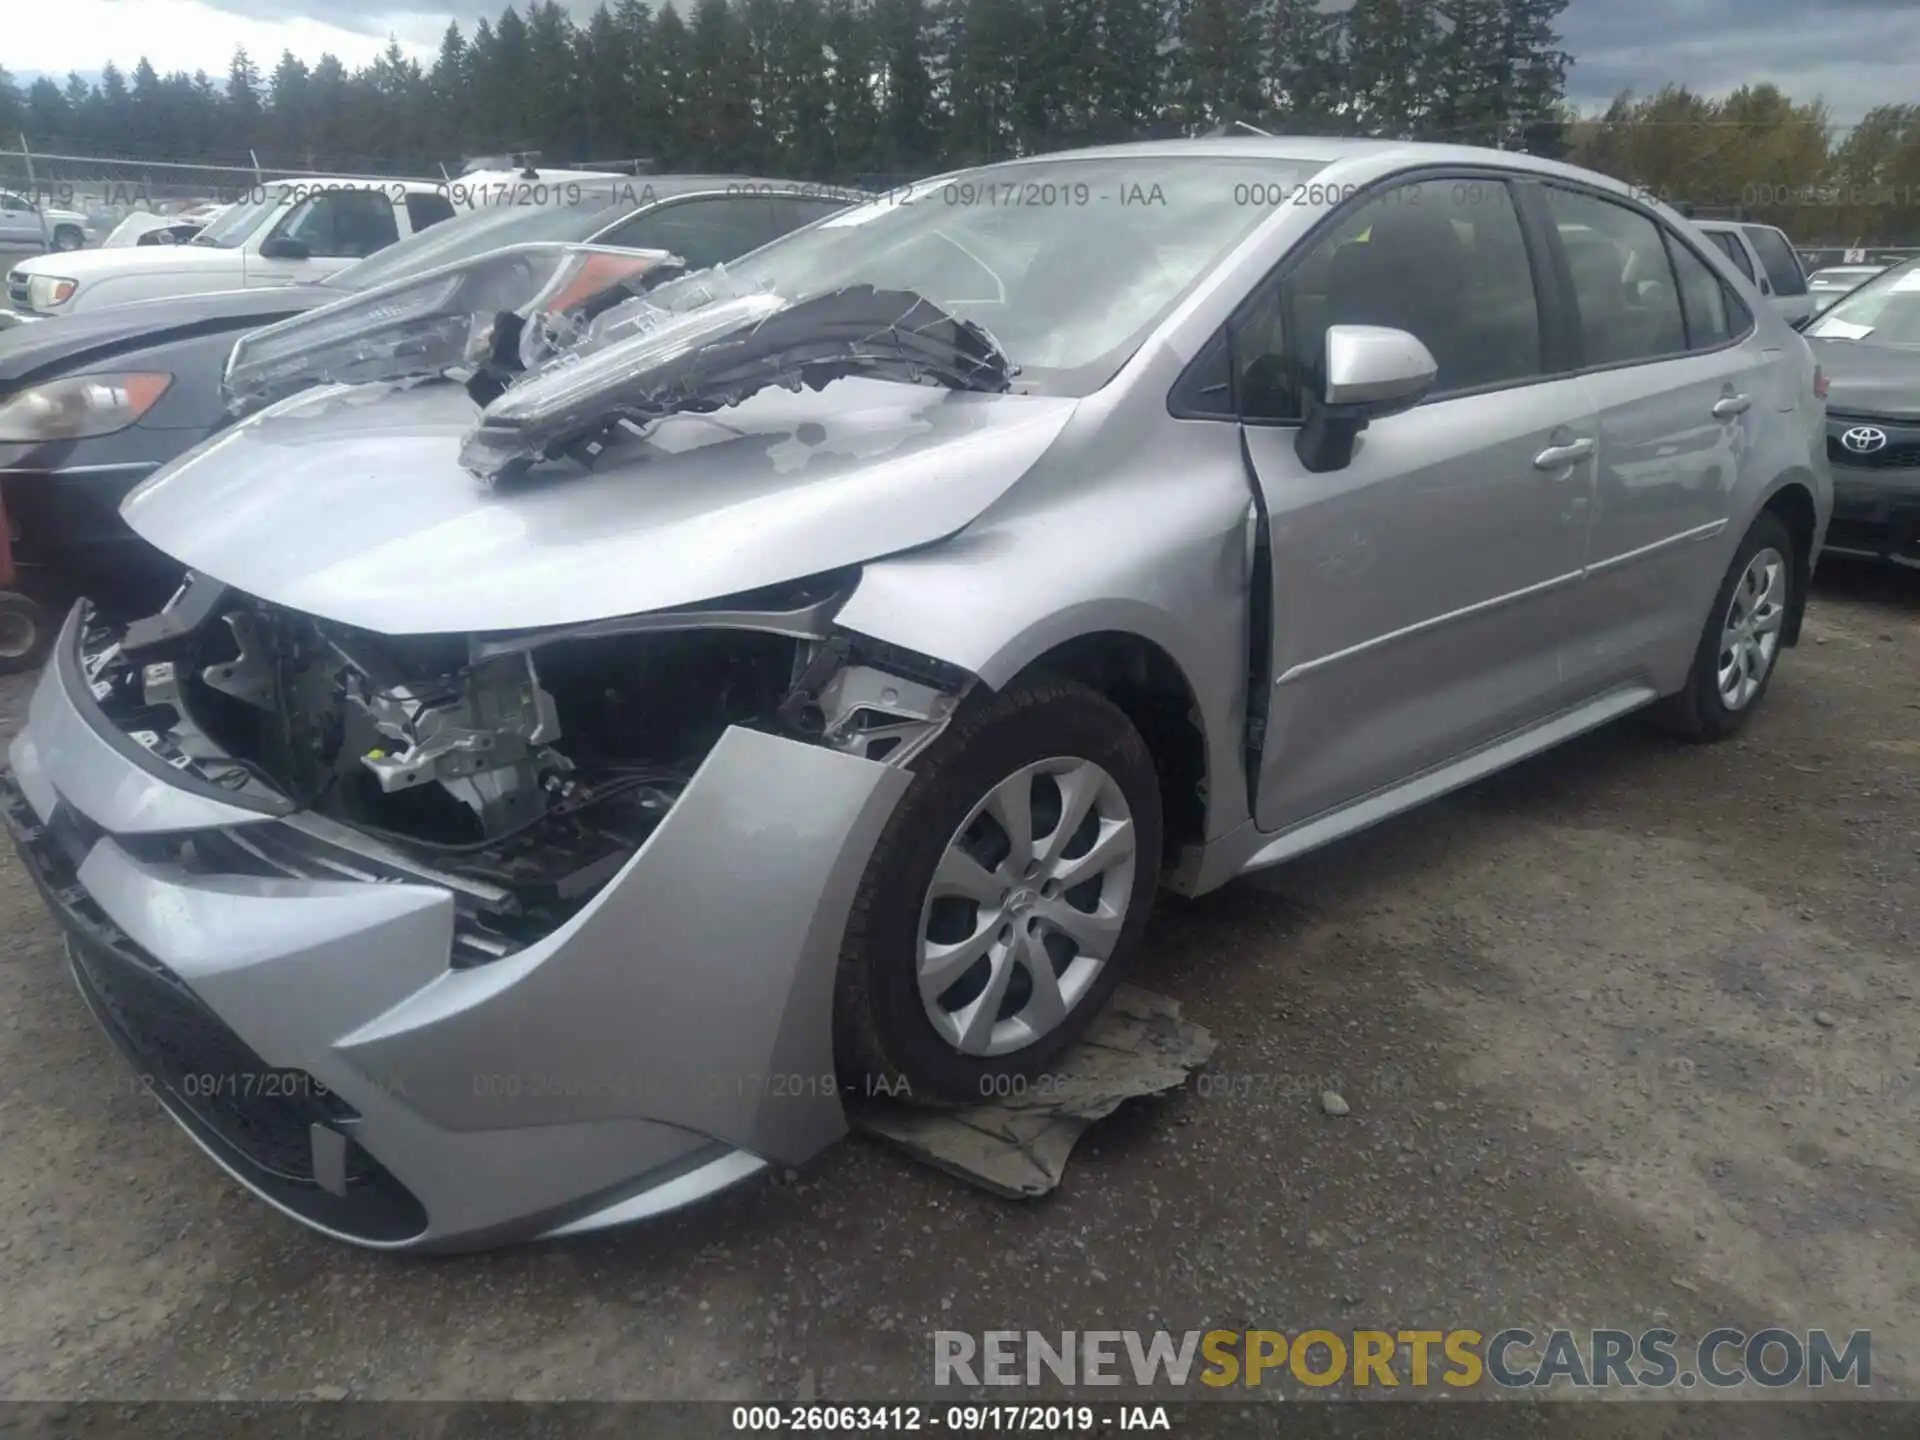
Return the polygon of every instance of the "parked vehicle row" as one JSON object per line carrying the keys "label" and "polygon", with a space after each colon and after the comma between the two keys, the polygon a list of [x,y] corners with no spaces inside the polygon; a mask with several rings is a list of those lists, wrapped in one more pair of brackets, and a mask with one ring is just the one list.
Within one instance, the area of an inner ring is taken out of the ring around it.
{"label": "parked vehicle row", "polygon": [[81,249],[87,241],[87,219],[77,212],[39,204],[25,196],[0,189],[0,248],[50,248],[56,251],[69,252]]}
{"label": "parked vehicle row", "polygon": [[1696,227],[1721,249],[1743,274],[1789,323],[1803,322],[1814,313],[1814,303],[1802,263],[1787,237],[1776,227],[1755,223],[1714,220],[1697,220]]}
{"label": "parked vehicle row", "polygon": [[[494,205],[436,225],[312,283],[262,286],[109,306],[9,337],[0,346],[0,494],[14,526],[14,559],[29,592],[51,608],[81,592],[111,599],[117,607],[160,602],[177,584],[178,566],[139,542],[117,514],[121,499],[144,477],[223,427],[229,420],[220,391],[221,371],[238,334],[360,291],[508,245],[537,241],[567,241],[673,252],[698,269],[730,259],[840,207],[837,201],[770,197],[746,177],[674,176],[650,178],[643,203]],[[26,666],[38,660],[38,644],[0,662]]]}
{"label": "parked vehicle row", "polygon": [[[1825,381],[1766,241],[1739,229],[1737,251],[1611,179],[1525,154],[1371,141],[1238,137],[1111,147],[987,166],[833,211],[715,267],[692,251],[690,200],[563,242],[467,247],[482,221],[448,222],[441,265],[375,258],[331,302],[223,334],[226,425],[127,494],[125,521],[190,578],[158,612],[127,621],[79,601],[66,615],[0,787],[0,815],[65,931],[84,1002],[206,1152],[268,1203],[325,1234],[380,1249],[446,1248],[578,1233],[688,1205],[773,1165],[801,1165],[845,1132],[847,1095],[967,1101],[1052,1066],[1120,983],[1162,886],[1190,896],[1299,855],[1636,710],[1700,742],[1748,724],[1793,643],[1834,504]],[[139,403],[126,379],[31,413]]]}
{"label": "parked vehicle row", "polygon": [[1920,568],[1920,258],[1875,274],[1821,314],[1806,331],[1825,373],[1831,377],[1826,442],[1834,480],[1834,515],[1828,544],[1832,549]]}

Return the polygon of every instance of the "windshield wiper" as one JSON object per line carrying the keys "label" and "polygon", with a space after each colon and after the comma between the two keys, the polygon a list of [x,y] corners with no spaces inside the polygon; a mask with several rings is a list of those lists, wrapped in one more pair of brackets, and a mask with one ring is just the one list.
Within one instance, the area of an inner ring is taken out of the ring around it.
{"label": "windshield wiper", "polygon": [[567,356],[516,384],[489,405],[462,448],[461,464],[487,481],[563,456],[590,465],[622,430],[679,413],[711,413],[772,387],[819,390],[838,379],[861,376],[996,394],[1008,391],[1017,369],[989,332],[912,292],[855,285],[795,303],[770,295],[739,296],[688,309],[648,331],[581,356]]}

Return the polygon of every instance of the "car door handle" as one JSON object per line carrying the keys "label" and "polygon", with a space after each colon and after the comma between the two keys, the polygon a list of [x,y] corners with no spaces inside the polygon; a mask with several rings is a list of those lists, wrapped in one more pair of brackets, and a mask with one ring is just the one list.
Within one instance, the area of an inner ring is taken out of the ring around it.
{"label": "car door handle", "polygon": [[1552,471],[1566,468],[1591,456],[1595,449],[1595,441],[1589,437],[1583,437],[1565,444],[1550,446],[1537,454],[1532,462],[1535,468],[1545,471]]}
{"label": "car door handle", "polygon": [[1750,409],[1751,401],[1747,395],[1735,394],[1721,398],[1712,407],[1712,414],[1718,419],[1729,419]]}

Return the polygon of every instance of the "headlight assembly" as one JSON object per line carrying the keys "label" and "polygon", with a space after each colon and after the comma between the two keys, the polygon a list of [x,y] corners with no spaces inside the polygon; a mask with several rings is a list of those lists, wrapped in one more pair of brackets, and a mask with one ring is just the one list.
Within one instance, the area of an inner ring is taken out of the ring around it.
{"label": "headlight assembly", "polygon": [[49,309],[65,304],[78,291],[78,282],[71,278],[48,275],[35,274],[30,277],[28,289],[28,303],[36,309]]}
{"label": "headlight assembly", "polygon": [[173,377],[161,371],[74,376],[45,382],[0,399],[0,442],[32,443],[109,435],[135,423],[156,404],[168,389]]}

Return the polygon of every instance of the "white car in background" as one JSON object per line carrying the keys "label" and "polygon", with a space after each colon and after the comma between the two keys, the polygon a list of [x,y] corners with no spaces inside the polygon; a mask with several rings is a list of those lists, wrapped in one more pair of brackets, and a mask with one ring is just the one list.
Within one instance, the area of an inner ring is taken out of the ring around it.
{"label": "white car in background", "polygon": [[1781,317],[1790,324],[1802,324],[1815,313],[1815,305],[1800,257],[1783,231],[1773,226],[1749,222],[1700,219],[1694,221],[1695,227],[1714,243],[1759,290]]}
{"label": "white car in background", "polygon": [[87,239],[87,220],[80,213],[64,209],[40,206],[27,197],[0,189],[0,247],[50,248],[57,251],[68,252],[83,249]]}
{"label": "white car in background", "polygon": [[1817,270],[1808,277],[1808,290],[1814,301],[1814,314],[1823,312],[1837,301],[1889,267],[1877,264],[1863,264],[1828,267]]}
{"label": "white car in background", "polygon": [[313,283],[455,213],[441,183],[423,181],[315,178],[264,182],[183,245],[133,245],[78,254],[43,255],[24,260],[7,274],[7,298],[15,311],[34,316],[66,315],[127,302],[269,285]]}
{"label": "white car in background", "polygon": [[173,213],[160,213],[144,210],[133,211],[118,223],[102,243],[102,248],[108,249],[185,243],[231,209],[231,205],[209,203],[183,209]]}

